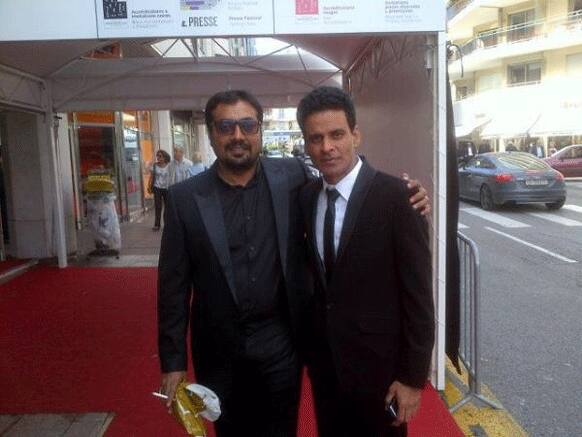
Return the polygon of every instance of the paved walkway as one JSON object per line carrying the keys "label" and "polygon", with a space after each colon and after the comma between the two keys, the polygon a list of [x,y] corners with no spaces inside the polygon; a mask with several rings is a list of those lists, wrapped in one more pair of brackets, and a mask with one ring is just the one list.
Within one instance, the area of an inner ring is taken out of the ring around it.
{"label": "paved walkway", "polygon": [[79,254],[76,258],[71,260],[71,265],[94,267],[156,267],[158,263],[158,257],[161,238],[161,231],[152,231],[153,219],[153,213],[149,212],[138,220],[131,223],[122,223],[121,228],[122,246],[119,257],[111,256],[94,257],[86,255],[95,248],[90,231],[86,230],[79,232],[78,236]]}
{"label": "paved walkway", "polygon": [[113,418],[113,414],[105,413],[89,413],[87,414],[41,414],[19,415],[0,415],[0,436],[5,437],[97,437],[102,436]]}

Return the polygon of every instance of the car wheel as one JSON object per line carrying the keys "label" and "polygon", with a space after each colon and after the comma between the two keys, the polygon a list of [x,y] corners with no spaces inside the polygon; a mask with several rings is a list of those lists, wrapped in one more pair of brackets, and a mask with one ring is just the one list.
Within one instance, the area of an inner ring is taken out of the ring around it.
{"label": "car wheel", "polygon": [[545,204],[548,209],[553,210],[557,210],[561,208],[562,208],[565,203],[565,199],[562,199],[562,200],[555,202],[551,203],[547,203]]}
{"label": "car wheel", "polygon": [[483,185],[481,188],[480,193],[480,204],[482,209],[487,210],[493,210],[495,207],[492,194],[490,189],[487,185]]}

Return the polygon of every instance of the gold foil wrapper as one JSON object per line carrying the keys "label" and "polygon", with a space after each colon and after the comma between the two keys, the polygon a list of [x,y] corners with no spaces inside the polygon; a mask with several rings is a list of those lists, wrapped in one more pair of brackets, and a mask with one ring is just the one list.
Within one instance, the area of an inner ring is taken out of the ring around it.
{"label": "gold foil wrapper", "polygon": [[176,418],[184,427],[189,435],[202,437],[206,437],[207,434],[206,427],[200,414],[206,408],[203,400],[197,395],[186,389],[189,383],[183,381],[178,386],[172,406],[173,413]]}

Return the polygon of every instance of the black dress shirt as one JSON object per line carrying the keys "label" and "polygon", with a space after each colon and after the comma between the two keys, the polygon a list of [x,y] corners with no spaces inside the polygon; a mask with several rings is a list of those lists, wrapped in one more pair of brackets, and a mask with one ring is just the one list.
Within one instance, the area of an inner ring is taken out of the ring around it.
{"label": "black dress shirt", "polygon": [[241,313],[241,321],[247,323],[266,321],[282,317],[283,282],[276,235],[276,226],[270,192],[264,173],[259,165],[253,179],[245,186],[231,186],[217,176],[219,190],[230,253],[234,271],[236,291]]}

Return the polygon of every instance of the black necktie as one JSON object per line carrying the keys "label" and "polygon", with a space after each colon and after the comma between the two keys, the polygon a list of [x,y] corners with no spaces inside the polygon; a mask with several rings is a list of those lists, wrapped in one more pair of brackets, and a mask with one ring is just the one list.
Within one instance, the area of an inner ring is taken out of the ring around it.
{"label": "black necktie", "polygon": [[324,220],[324,262],[326,273],[327,282],[330,280],[335,260],[335,243],[334,245],[335,237],[334,229],[335,219],[335,203],[340,193],[335,189],[326,189],[327,201],[327,207]]}

